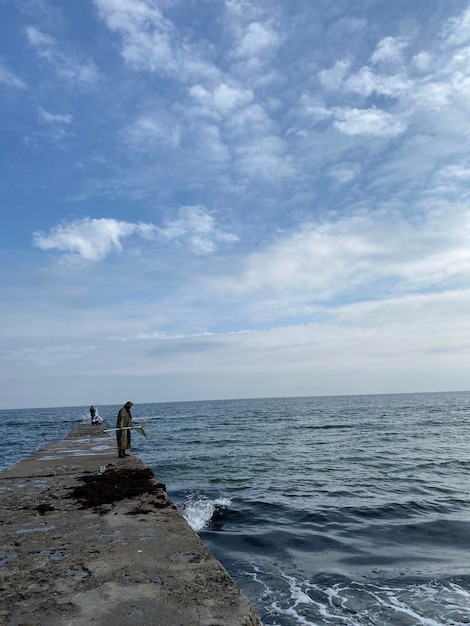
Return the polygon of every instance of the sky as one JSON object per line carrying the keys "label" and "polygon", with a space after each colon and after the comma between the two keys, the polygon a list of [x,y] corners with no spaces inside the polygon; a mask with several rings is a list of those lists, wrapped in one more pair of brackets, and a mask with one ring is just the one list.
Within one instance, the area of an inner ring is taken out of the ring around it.
{"label": "sky", "polygon": [[361,394],[467,390],[470,357],[470,3],[462,0],[85,0],[0,0],[0,196],[3,226],[0,230],[0,407],[5,408],[91,405],[233,398]]}

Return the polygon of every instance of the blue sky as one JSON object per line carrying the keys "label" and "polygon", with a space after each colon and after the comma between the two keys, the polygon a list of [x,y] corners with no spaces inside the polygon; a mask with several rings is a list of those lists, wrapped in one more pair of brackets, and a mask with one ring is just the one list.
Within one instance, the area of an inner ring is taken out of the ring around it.
{"label": "blue sky", "polygon": [[81,0],[0,0],[1,228],[0,395],[4,408],[249,397],[456,390],[468,389],[470,284],[470,4],[459,0],[337,0]]}

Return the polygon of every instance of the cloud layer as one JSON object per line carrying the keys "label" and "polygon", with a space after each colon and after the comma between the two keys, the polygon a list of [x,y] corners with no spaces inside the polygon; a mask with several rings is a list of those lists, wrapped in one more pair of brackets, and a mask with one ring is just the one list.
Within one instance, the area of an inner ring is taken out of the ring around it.
{"label": "cloud layer", "polygon": [[4,183],[0,190],[8,213],[2,277],[9,298],[0,307],[3,351],[0,355],[0,388],[8,394],[13,379],[27,388],[32,405],[42,389],[63,389],[50,403],[80,403],[72,383],[78,375],[91,394],[97,380],[108,402],[122,389],[122,380],[149,400],[225,396],[430,390],[468,386],[462,374],[470,345],[466,317],[469,302],[470,172],[470,7],[467,2],[391,3],[270,2],[233,0],[186,3],[157,0],[93,0],[77,18],[76,7],[44,2],[6,5],[16,32],[6,33],[0,66],[1,111],[4,122]]}

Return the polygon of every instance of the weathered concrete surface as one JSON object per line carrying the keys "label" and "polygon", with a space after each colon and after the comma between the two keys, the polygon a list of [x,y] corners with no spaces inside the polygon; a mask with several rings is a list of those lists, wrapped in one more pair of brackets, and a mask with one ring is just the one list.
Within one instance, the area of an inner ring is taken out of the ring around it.
{"label": "weathered concrete surface", "polygon": [[258,615],[221,565],[203,544],[168,498],[164,488],[151,477],[152,489],[133,497],[84,509],[81,502],[71,497],[84,480],[97,481],[123,469],[130,474],[134,470],[148,471],[140,460],[133,456],[118,460],[114,437],[107,436],[102,427],[80,424],[64,440],[50,444],[0,475],[1,524],[0,530],[0,624],[11,626],[88,626],[92,624],[103,626],[259,626],[260,622]]}

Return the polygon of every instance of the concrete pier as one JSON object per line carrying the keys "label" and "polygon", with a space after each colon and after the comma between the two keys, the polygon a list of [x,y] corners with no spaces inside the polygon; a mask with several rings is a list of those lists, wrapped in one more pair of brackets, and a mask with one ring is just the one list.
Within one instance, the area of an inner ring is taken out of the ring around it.
{"label": "concrete pier", "polygon": [[125,626],[261,626],[259,616],[222,566],[200,540],[168,498],[164,485],[158,483],[148,468],[135,456],[118,459],[114,437],[107,435],[102,427],[80,424],[64,440],[51,443],[0,475],[1,524],[0,529],[0,624],[8,626]]}

